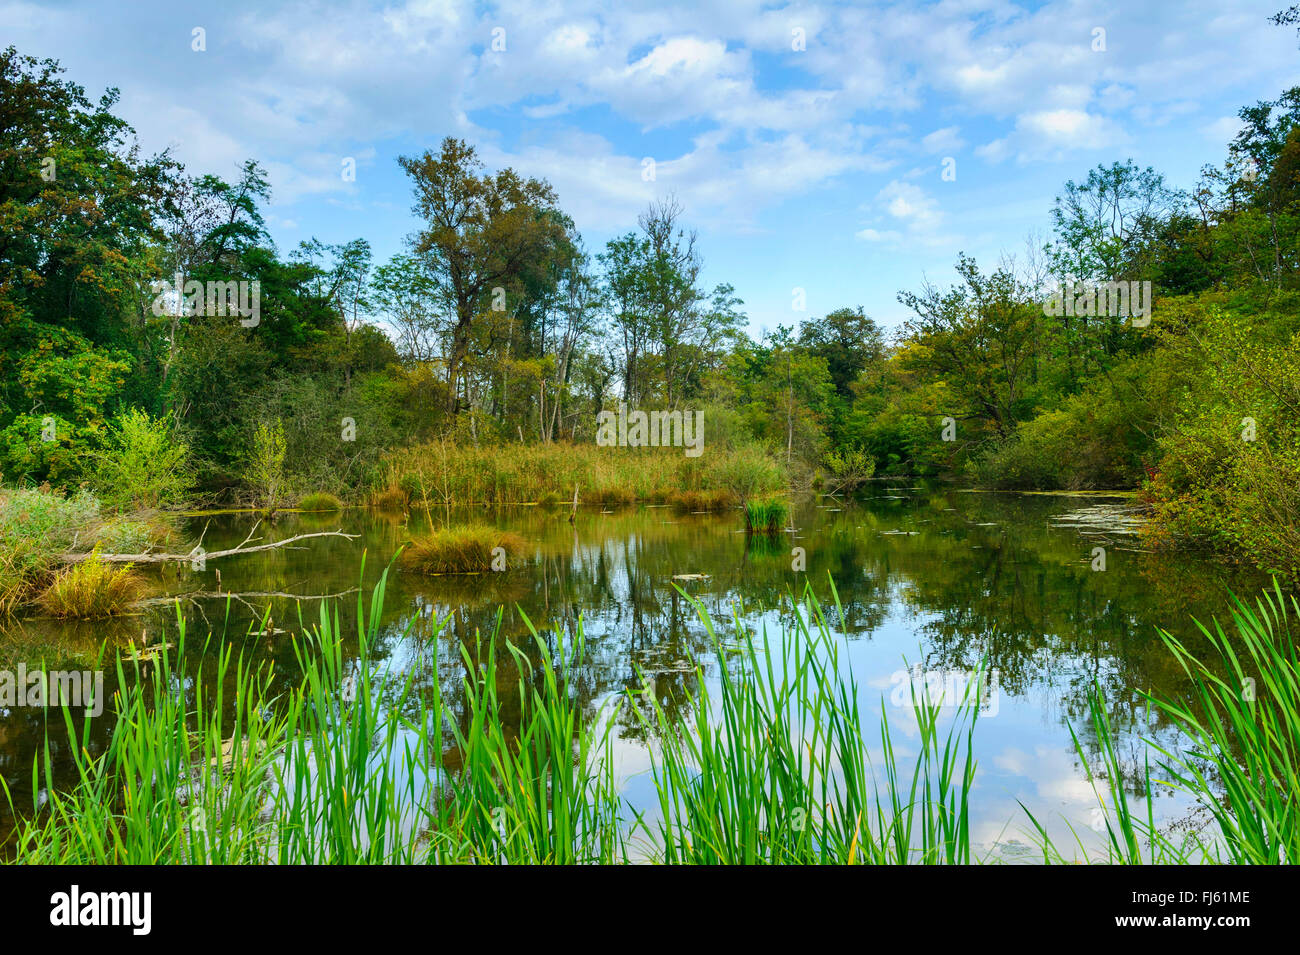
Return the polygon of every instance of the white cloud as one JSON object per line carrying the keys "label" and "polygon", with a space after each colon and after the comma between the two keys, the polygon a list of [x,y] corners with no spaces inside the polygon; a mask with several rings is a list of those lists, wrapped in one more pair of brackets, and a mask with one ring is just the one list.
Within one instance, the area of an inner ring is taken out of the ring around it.
{"label": "white cloud", "polygon": [[949,154],[957,152],[965,146],[967,142],[961,137],[958,126],[948,126],[934,131],[921,139],[921,147],[924,152],[932,154]]}
{"label": "white cloud", "polygon": [[893,228],[866,227],[855,233],[856,238],[900,248],[913,246],[930,247],[955,244],[958,238],[944,231],[946,217],[935,198],[913,183],[895,179],[880,190],[871,206],[877,213],[877,218],[887,217]]}
{"label": "white cloud", "polygon": [[[1133,126],[1189,124],[1221,143],[1230,137],[1230,118],[1197,117],[1199,89],[1237,85],[1271,96],[1294,68],[1294,36],[1244,12],[1225,13],[1207,0],[1194,0],[1175,16],[1157,0],[1137,0],[1120,8],[1088,0],[1053,0],[1033,9],[1005,0],[948,0],[919,9],[908,3],[773,5],[765,0],[728,0],[611,7],[596,0],[505,0],[487,10],[466,0],[344,0],[326,5],[302,1],[278,8],[234,0],[207,15],[208,52],[190,52],[188,29],[159,28],[160,0],[133,3],[111,21],[88,15],[86,0],[53,8],[0,0],[0,26],[23,49],[62,56],[70,68],[124,89],[124,109],[150,149],[171,144],[198,171],[225,172],[250,155],[276,170],[276,202],[351,195],[329,164],[391,138],[435,140],[451,132],[494,147],[494,157],[552,170],[567,201],[589,205],[596,221],[606,200],[616,209],[641,197],[639,132],[675,142],[658,169],[697,194],[682,198],[750,229],[764,208],[849,174],[869,177],[895,165],[960,152],[972,138],[982,159],[1051,160],[1129,143]],[[583,153],[564,154],[573,126],[582,134]],[[1107,28],[1107,51],[1091,49],[1092,28]],[[495,27],[505,29],[506,51],[490,49]],[[791,50],[791,30],[804,30],[806,50]],[[895,230],[869,225],[862,232],[885,237]],[[912,113],[936,117],[922,126]]]}
{"label": "white cloud", "polygon": [[1232,141],[1244,126],[1242,120],[1236,116],[1223,116],[1209,123],[1202,127],[1202,133],[1209,139],[1218,144],[1226,144]]}
{"label": "white cloud", "polygon": [[1120,145],[1129,141],[1129,134],[1113,119],[1077,109],[1056,109],[1026,113],[1017,118],[1014,130],[1007,136],[978,147],[975,151],[978,156],[997,163],[1013,155],[1020,162],[1036,160],[1058,160],[1067,156]]}

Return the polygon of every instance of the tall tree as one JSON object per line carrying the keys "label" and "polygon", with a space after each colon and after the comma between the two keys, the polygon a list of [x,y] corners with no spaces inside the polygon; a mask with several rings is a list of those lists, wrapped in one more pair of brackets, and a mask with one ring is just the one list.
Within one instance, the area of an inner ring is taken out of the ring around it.
{"label": "tall tree", "polygon": [[455,316],[447,358],[448,410],[453,413],[459,408],[460,387],[471,332],[479,312],[492,306],[493,289],[505,289],[530,266],[566,240],[565,220],[557,208],[554,190],[546,181],[522,177],[509,167],[494,174],[481,173],[482,166],[472,145],[448,136],[437,154],[429,150],[419,157],[401,157],[398,162],[414,182],[416,200],[414,210],[426,223],[413,239],[413,252],[425,259],[431,277],[453,306]]}

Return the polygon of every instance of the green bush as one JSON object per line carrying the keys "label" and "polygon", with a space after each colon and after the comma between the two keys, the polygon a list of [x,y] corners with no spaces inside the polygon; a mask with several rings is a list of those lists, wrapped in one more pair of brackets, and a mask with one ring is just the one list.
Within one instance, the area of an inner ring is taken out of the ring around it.
{"label": "green bush", "polygon": [[106,502],[138,508],[151,508],[173,506],[184,502],[192,487],[192,476],[188,446],[177,438],[170,417],[153,418],[143,410],[131,409],[114,418],[110,425],[106,450],[96,455],[98,465],[95,476],[97,488]]}
{"label": "green bush", "polygon": [[1131,362],[1084,392],[1065,398],[1059,406],[1019,425],[1009,438],[993,446],[971,463],[969,470],[977,483],[987,487],[1022,490],[1083,490],[1133,487],[1144,478],[1143,460],[1154,452],[1149,434],[1156,428],[1150,419],[1152,403],[1136,391],[1139,367]]}
{"label": "green bush", "polygon": [[0,472],[11,482],[37,482],[70,483],[81,476],[100,436],[92,430],[79,428],[59,415],[20,414],[0,434]]}
{"label": "green bush", "polygon": [[282,421],[276,419],[274,423],[259,422],[253,433],[247,460],[246,481],[258,504],[270,511],[282,505],[287,490],[287,477],[285,468],[286,440]]}

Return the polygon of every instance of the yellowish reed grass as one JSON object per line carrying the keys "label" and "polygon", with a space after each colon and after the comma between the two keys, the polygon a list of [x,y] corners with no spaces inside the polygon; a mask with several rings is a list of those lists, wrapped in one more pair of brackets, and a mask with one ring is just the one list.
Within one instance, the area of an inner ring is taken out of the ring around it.
{"label": "yellowish reed grass", "polygon": [[508,569],[511,562],[522,556],[525,546],[524,539],[515,533],[484,525],[464,525],[437,530],[411,540],[401,552],[399,563],[405,569],[427,574],[450,574],[481,573],[499,569]]}
{"label": "yellowish reed grass", "polygon": [[114,564],[103,561],[96,550],[91,556],[60,571],[39,598],[39,602],[44,610],[54,616],[87,619],[103,618],[125,613],[139,596],[143,588],[143,581],[130,564]]}

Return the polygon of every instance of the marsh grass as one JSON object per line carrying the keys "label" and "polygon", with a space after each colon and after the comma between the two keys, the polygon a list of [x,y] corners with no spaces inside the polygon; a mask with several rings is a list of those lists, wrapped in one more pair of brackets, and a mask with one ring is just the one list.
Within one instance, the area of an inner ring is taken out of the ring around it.
{"label": "marsh grass", "polygon": [[403,490],[413,501],[429,494],[431,505],[527,503],[539,502],[552,493],[562,502],[571,501],[576,485],[582,502],[597,505],[620,505],[640,502],[665,503],[674,492],[753,493],[771,493],[784,483],[783,471],[771,457],[755,448],[732,449],[710,445],[708,455],[688,459],[681,448],[627,448],[565,443],[511,446],[506,454],[497,446],[460,446],[437,442],[394,452],[385,459],[384,488]]}
{"label": "marsh grass", "polygon": [[[139,580],[134,574],[118,575],[101,568],[69,576],[62,568],[65,554],[97,550],[101,553],[142,553],[157,545],[172,542],[178,537],[175,525],[166,514],[151,510],[130,514],[103,514],[98,499],[84,490],[67,496],[47,488],[31,489],[0,489],[0,615],[11,613],[21,605],[38,602],[49,612],[64,616],[82,616],[80,608],[90,608],[92,616],[101,616],[91,596],[101,592],[111,605],[114,589],[127,593],[129,582]],[[63,603],[73,612],[64,613]]]}
{"label": "marsh grass", "polygon": [[389,513],[402,512],[407,508],[409,499],[406,491],[399,487],[392,486],[376,491],[372,497],[372,503],[379,511]]}
{"label": "marsh grass", "polygon": [[39,599],[40,606],[52,616],[85,619],[105,618],[128,612],[143,590],[143,580],[130,564],[109,563],[100,559],[97,549],[90,556],[59,571]]}
{"label": "marsh grass", "polygon": [[46,489],[0,489],[0,613],[7,613],[37,595],[48,583],[60,561],[60,555],[84,539],[100,520],[100,504],[94,496],[83,490],[68,496]]}
{"label": "marsh grass", "polygon": [[745,505],[746,527],[747,531],[754,533],[777,534],[782,529],[789,515],[789,507],[784,500],[774,497],[748,500]]}
{"label": "marsh grass", "polygon": [[[38,814],[20,820],[10,852],[15,861],[45,863],[307,863],[395,862],[480,863],[726,863],[961,864],[986,861],[973,850],[970,806],[978,770],[973,751],[979,689],[969,685],[961,701],[935,701],[913,683],[907,759],[895,745],[897,728],[885,714],[870,734],[854,677],[841,658],[844,644],[808,588],[778,639],[756,639],[735,619],[730,632],[717,632],[702,605],[687,596],[714,646],[712,658],[694,661],[699,688],[689,691],[683,722],[651,692],[633,690],[593,705],[579,695],[586,649],[581,627],[542,636],[524,616],[529,636],[518,646],[494,634],[454,643],[461,694],[454,703],[444,699],[441,620],[402,671],[370,654],[380,634],[387,570],[368,601],[357,598],[357,636],[346,644],[338,608],[322,604],[317,623],[293,639],[302,679],[285,691],[221,640],[191,648],[178,606],[179,647],[160,656],[150,679],[142,679],[141,661],[118,655],[109,743],[91,753],[89,722],[79,731],[65,710],[65,730],[79,779],[59,787],[48,771],[51,741],[32,765],[32,793],[49,797]],[[1206,807],[1217,825],[1206,836],[1176,840],[1158,829],[1150,800],[1134,808],[1124,791],[1114,735],[1096,698],[1091,714],[1104,765],[1089,769],[1105,811],[1109,846],[1099,856],[1081,843],[1071,855],[1059,850],[1031,815],[1044,862],[1293,862],[1296,854],[1297,666],[1283,598],[1276,592],[1252,608],[1234,604],[1235,637],[1203,630],[1223,659],[1205,666],[1167,633],[1162,638],[1195,687],[1187,701],[1157,701],[1179,734],[1175,743],[1151,746],[1145,786],[1176,785]],[[658,813],[634,810],[622,795],[614,767],[614,728],[631,718],[659,743],[649,774]],[[191,699],[173,689],[184,682],[172,666],[195,653],[215,659],[216,681],[196,681]],[[1252,700],[1240,693],[1247,676],[1256,681]]]}
{"label": "marsh grass", "polygon": [[715,511],[722,510],[734,506],[735,498],[731,491],[724,488],[719,489],[692,491],[677,491],[670,494],[668,500],[676,509],[687,512]]}
{"label": "marsh grass", "polygon": [[298,508],[303,511],[312,512],[323,512],[338,511],[343,508],[343,502],[336,496],[327,492],[318,491],[303,495],[298,502]]}
{"label": "marsh grass", "polygon": [[415,537],[404,546],[398,558],[399,564],[403,569],[426,574],[457,574],[490,572],[494,569],[494,553],[499,547],[507,560],[512,562],[524,555],[525,540],[517,534],[487,525],[460,525],[435,530],[428,534]]}
{"label": "marsh grass", "polygon": [[[1114,735],[1097,689],[1090,696],[1090,722],[1101,747],[1101,767],[1087,766],[1104,818],[1106,845],[1102,861],[1128,864],[1159,863],[1295,864],[1300,858],[1300,671],[1292,620],[1300,615],[1296,598],[1285,596],[1276,582],[1250,606],[1233,595],[1230,606],[1234,632],[1231,637],[1216,620],[1212,629],[1196,621],[1213,658],[1203,661],[1167,630],[1158,635],[1192,687],[1182,700],[1147,696],[1148,705],[1168,719],[1177,733],[1175,746],[1149,739],[1143,773],[1145,801],[1134,807],[1125,791]],[[1151,794],[1162,785],[1184,793],[1212,822],[1206,837],[1194,832],[1178,837],[1157,824]],[[1049,861],[1063,857],[1047,838],[1039,821],[1034,820]],[[1075,735],[1076,749],[1083,758],[1084,749]]]}

